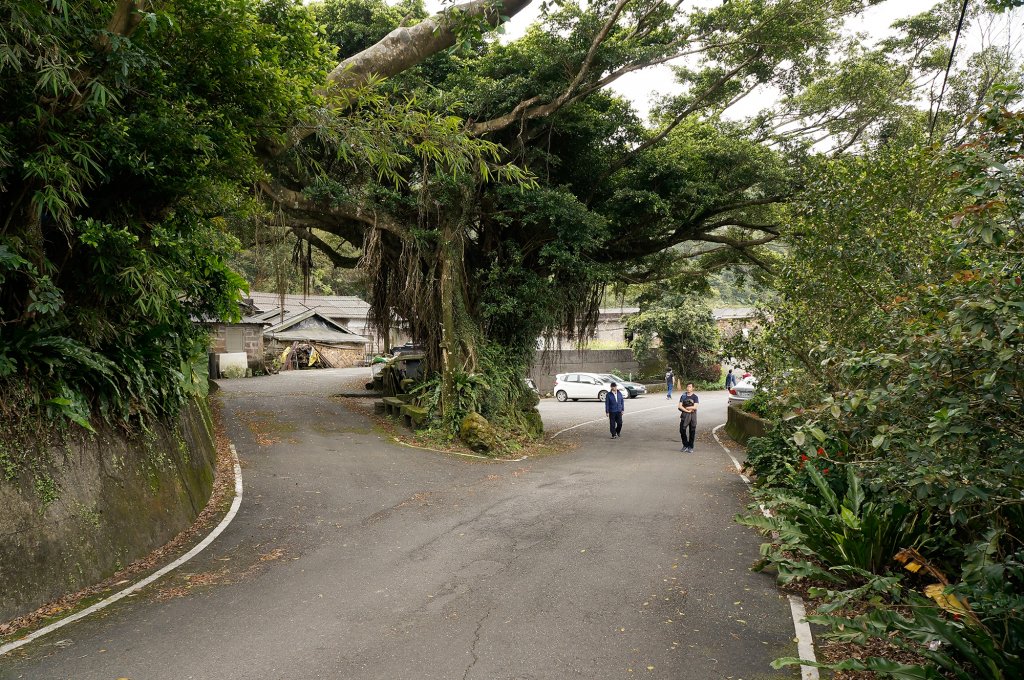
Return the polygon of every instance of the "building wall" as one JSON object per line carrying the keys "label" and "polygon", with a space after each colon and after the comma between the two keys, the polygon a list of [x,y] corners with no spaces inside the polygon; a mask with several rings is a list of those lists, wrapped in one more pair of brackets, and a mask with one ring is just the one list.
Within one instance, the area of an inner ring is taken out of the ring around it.
{"label": "building wall", "polygon": [[[335,346],[318,343],[310,343],[316,349],[333,368],[341,368],[362,366],[365,359],[366,351],[365,347],[361,344],[357,346]],[[276,357],[280,357],[284,350],[293,344],[289,342],[281,342],[270,338],[267,343],[267,354]]]}
{"label": "building wall", "polygon": [[365,318],[330,317],[334,321],[339,323],[352,332],[366,338],[370,341],[366,351],[370,353],[386,353],[390,347],[401,345],[411,341],[411,336],[403,329],[392,328],[390,334],[390,342],[382,342],[378,336],[375,327]]}
{"label": "building wall", "polygon": [[720,318],[716,320],[716,324],[721,335],[724,338],[732,337],[743,332],[748,332],[757,326],[756,320],[750,317],[734,317],[730,318]]}
{"label": "building wall", "polygon": [[362,366],[366,353],[363,347],[356,348],[332,346],[314,343],[315,348],[333,368],[338,368]]}

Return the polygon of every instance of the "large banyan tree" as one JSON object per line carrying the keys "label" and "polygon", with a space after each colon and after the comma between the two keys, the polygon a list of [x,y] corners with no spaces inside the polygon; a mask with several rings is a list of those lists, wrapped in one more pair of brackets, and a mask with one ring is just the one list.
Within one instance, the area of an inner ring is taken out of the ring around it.
{"label": "large banyan tree", "polygon": [[[368,275],[377,327],[384,332],[401,319],[427,350],[429,368],[438,377],[436,415],[450,428],[470,409],[517,430],[534,422],[522,380],[538,338],[582,339],[590,335],[606,286],[619,283],[695,281],[708,272],[735,265],[765,267],[771,255],[764,247],[781,233],[773,208],[795,189],[793,160],[817,133],[841,149],[853,147],[882,119],[891,120],[909,96],[911,76],[930,45],[921,37],[885,49],[918,54],[902,63],[904,82],[877,78],[891,63],[845,75],[829,64],[844,20],[871,3],[852,0],[758,0],[693,10],[659,0],[549,3],[541,20],[514,41],[487,40],[480,31],[523,9],[524,0],[465,3],[427,19],[412,8],[399,20],[413,22],[368,45],[366,32],[387,22],[388,7],[366,0],[326,0],[315,8],[340,51],[362,48],[331,70],[318,114],[268,147],[271,173],[261,187],[279,205],[292,232],[310,248],[320,249],[338,266],[360,266]],[[671,61],[682,93],[662,100],[647,123],[608,86],[630,73]],[[740,121],[725,112],[770,84],[790,99],[791,122],[767,115]],[[846,83],[844,115],[804,88],[829,69]],[[954,20],[948,11],[917,32],[934,41]]]}

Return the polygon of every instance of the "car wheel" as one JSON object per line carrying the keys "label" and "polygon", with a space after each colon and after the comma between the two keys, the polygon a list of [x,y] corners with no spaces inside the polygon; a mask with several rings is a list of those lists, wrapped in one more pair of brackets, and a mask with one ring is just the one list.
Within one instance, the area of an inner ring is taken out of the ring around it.
{"label": "car wheel", "polygon": [[602,390],[598,393],[597,397],[599,401],[605,401],[608,392],[604,390]]}
{"label": "car wheel", "polygon": [[631,399],[635,399],[638,395],[638,394],[634,392],[630,392],[629,394],[629,398]]}
{"label": "car wheel", "polygon": [[556,401],[563,402],[567,401],[567,395],[565,391],[560,390],[555,393]]}

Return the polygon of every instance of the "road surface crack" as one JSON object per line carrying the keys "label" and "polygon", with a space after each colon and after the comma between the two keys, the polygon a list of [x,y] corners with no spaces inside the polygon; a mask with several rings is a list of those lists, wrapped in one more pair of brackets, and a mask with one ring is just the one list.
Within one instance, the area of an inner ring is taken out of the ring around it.
{"label": "road surface crack", "polygon": [[490,608],[484,614],[482,618],[478,621],[473,640],[469,652],[472,658],[470,663],[463,674],[463,680],[468,680],[469,675],[479,659],[476,653],[477,644],[479,643],[481,631],[484,624],[490,614]]}

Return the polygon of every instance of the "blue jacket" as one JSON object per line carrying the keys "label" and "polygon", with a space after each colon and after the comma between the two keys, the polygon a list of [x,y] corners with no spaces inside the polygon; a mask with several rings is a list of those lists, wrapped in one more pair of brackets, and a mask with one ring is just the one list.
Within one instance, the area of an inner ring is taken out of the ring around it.
{"label": "blue jacket", "polygon": [[605,398],[606,413],[624,412],[624,400],[622,391],[613,392],[609,391]]}

